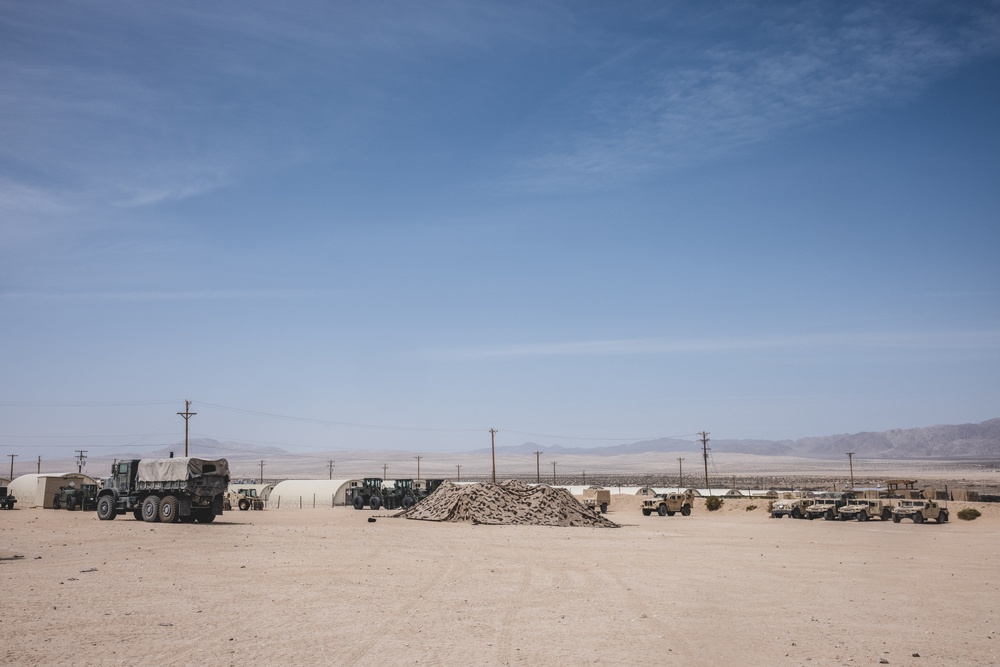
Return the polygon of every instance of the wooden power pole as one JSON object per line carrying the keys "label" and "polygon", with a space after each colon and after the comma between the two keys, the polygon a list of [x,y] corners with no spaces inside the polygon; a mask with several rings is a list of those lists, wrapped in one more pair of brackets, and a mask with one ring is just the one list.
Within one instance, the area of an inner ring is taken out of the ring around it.
{"label": "wooden power pole", "polygon": [[185,457],[188,457],[189,453],[188,451],[189,445],[189,421],[190,417],[198,414],[190,412],[191,401],[185,399],[185,412],[178,412],[177,414],[181,416],[185,419]]}
{"label": "wooden power pole", "polygon": [[709,441],[707,437],[708,433],[704,431],[700,433],[701,437],[701,441],[703,445],[703,452],[705,476],[706,489],[708,489],[710,497],[712,495],[708,475],[708,453],[707,442]]}

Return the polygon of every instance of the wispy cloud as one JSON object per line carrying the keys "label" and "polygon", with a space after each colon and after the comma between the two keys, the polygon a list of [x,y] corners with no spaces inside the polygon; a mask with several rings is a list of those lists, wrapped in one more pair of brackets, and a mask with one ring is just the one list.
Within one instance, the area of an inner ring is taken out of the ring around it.
{"label": "wispy cloud", "polygon": [[796,349],[843,348],[932,350],[957,350],[984,349],[1000,351],[1000,331],[985,330],[950,332],[852,332],[823,334],[674,339],[654,338],[531,343],[502,346],[460,348],[430,351],[427,355],[442,359],[468,359],[564,357],[648,356],[668,356],[689,354],[792,350]]}
{"label": "wispy cloud", "polygon": [[[766,3],[751,18],[759,21],[759,31],[743,30],[741,40],[707,36],[679,51],[670,37],[627,46],[562,93],[567,116],[576,115],[577,122],[554,126],[547,149],[526,160],[517,181],[522,187],[537,188],[586,186],[647,171],[705,161],[777,135],[790,128],[828,122],[866,109],[905,100],[948,71],[1000,51],[1000,7],[996,2],[936,8],[920,3],[827,4],[811,2],[788,8]],[[635,71],[646,72],[637,81]]]}

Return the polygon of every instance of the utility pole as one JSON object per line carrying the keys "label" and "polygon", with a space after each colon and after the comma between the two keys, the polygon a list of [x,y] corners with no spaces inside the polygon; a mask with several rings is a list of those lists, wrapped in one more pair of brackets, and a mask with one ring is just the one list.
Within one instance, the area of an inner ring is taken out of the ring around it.
{"label": "utility pole", "polygon": [[263,469],[265,464],[264,460],[261,460],[259,464],[260,468],[260,471],[259,484],[263,484]]}
{"label": "utility pole", "polygon": [[582,472],[582,485],[585,486],[586,486],[586,473],[584,469]]}
{"label": "utility pole", "polygon": [[420,477],[420,461],[423,457],[419,455],[418,455],[414,457],[416,459],[417,463],[417,476],[416,478],[419,483]]}
{"label": "utility pole", "polygon": [[492,470],[492,483],[496,485],[496,477],[495,454],[495,435],[497,430],[493,428],[490,429],[491,439]]}
{"label": "utility pole", "polygon": [[37,461],[37,473],[40,474],[41,458],[41,457],[39,454]]}
{"label": "utility pole", "polygon": [[82,473],[82,468],[85,464],[87,451],[85,450],[75,450],[78,455],[77,459],[78,465],[78,473]]}
{"label": "utility pole", "polygon": [[556,483],[556,461],[552,461],[553,473],[553,485],[557,484]]}
{"label": "utility pole", "polygon": [[383,483],[386,479],[387,471],[387,464],[384,464],[383,467]]}
{"label": "utility pole", "polygon": [[849,460],[850,469],[851,489],[853,490],[855,486],[854,482],[853,465],[853,451],[847,453]]}
{"label": "utility pole", "polygon": [[185,399],[185,413],[178,412],[177,414],[181,416],[185,419],[185,457],[188,457],[189,429],[189,418],[197,414],[190,412],[190,407],[191,401]]}
{"label": "utility pole", "polygon": [[712,494],[708,479],[708,451],[707,445],[708,439],[707,437],[708,433],[704,431],[700,432],[703,447],[703,451],[705,475],[705,483],[711,497]]}
{"label": "utility pole", "polygon": [[461,468],[461,464],[456,464],[457,472],[457,481],[460,482],[461,480],[460,474]]}
{"label": "utility pole", "polygon": [[535,453],[536,457],[536,483],[540,484],[540,459],[541,451],[537,451],[533,453]]}
{"label": "utility pole", "polygon": [[14,458],[19,455],[14,454],[10,454],[11,461],[10,472],[10,478],[12,482],[13,480]]}
{"label": "utility pole", "polygon": [[334,460],[328,460],[329,474],[329,479],[332,480],[332,473],[334,465]]}
{"label": "utility pole", "polygon": [[684,458],[678,458],[679,466],[679,482],[678,486],[679,490],[683,488],[683,465],[682,465]]}

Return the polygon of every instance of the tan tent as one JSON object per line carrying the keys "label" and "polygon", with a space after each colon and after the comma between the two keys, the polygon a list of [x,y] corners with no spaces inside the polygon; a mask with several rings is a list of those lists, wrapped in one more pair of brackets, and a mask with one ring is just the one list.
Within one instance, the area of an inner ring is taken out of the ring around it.
{"label": "tan tent", "polygon": [[363,481],[359,479],[342,479],[340,480],[286,480],[278,483],[271,490],[267,507],[271,509],[298,509],[343,506],[348,505],[348,491],[362,485]]}

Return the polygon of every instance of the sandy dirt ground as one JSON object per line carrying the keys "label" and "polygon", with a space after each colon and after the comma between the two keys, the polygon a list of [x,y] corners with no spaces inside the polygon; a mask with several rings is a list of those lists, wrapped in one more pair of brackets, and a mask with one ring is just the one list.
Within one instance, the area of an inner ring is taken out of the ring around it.
{"label": "sandy dirt ground", "polygon": [[627,664],[706,665],[1000,665],[1000,507],[974,503],[984,516],[968,523],[953,516],[965,503],[951,503],[952,521],[944,525],[775,520],[768,517],[765,503],[728,500],[720,512],[708,513],[700,500],[691,517],[642,517],[636,497],[613,496],[609,514],[622,528],[580,528],[451,524],[387,518],[386,514],[342,508],[227,513],[212,524],[148,524],[125,517],[102,523],[91,513],[30,509],[0,512],[0,665],[589,665]]}

